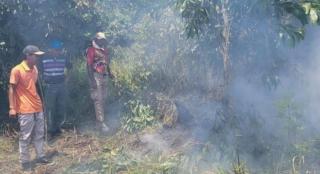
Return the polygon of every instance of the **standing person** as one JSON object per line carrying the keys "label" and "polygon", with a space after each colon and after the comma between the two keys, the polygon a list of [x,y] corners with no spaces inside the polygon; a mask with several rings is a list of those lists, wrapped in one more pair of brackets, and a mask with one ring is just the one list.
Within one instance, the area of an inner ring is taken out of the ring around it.
{"label": "standing person", "polygon": [[36,151],[37,158],[36,162],[44,164],[50,162],[46,159],[44,151],[44,116],[43,111],[42,102],[37,92],[36,88],[36,84],[38,77],[38,71],[36,66],[37,58],[45,53],[40,51],[38,47],[32,45],[28,45],[23,49],[24,59],[21,63],[15,66],[11,71],[9,85],[9,101],[10,107],[9,114],[12,118],[18,116],[18,121],[20,126],[19,139],[19,144],[20,162],[24,171],[31,171],[32,167],[30,162],[29,147],[30,142],[32,141]]}
{"label": "standing person", "polygon": [[61,126],[65,120],[66,104],[66,97],[67,95],[65,83],[65,70],[71,68],[71,63],[66,57],[63,52],[63,42],[58,39],[52,39],[49,44],[48,52],[44,55],[39,64],[39,66],[42,78],[42,81],[44,85],[45,111],[47,118],[47,128],[48,138],[49,142],[57,136],[61,134]]}
{"label": "standing person", "polygon": [[104,110],[104,101],[106,94],[106,75],[109,75],[110,78],[114,78],[110,70],[109,63],[108,54],[108,50],[106,47],[106,37],[104,33],[98,32],[92,42],[92,46],[87,49],[87,69],[89,78],[90,90],[90,94],[92,99],[94,103],[96,118],[96,127],[103,133],[107,133],[109,130],[108,126],[104,122],[105,117]]}

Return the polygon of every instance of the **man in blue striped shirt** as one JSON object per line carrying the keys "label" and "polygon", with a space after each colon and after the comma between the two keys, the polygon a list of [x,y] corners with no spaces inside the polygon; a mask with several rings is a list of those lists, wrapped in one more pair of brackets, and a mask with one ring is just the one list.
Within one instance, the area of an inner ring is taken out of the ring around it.
{"label": "man in blue striped shirt", "polygon": [[65,118],[66,104],[66,97],[65,74],[65,69],[71,69],[71,64],[63,52],[63,42],[57,39],[50,40],[49,47],[50,47],[48,51],[41,60],[39,67],[42,77],[42,81],[44,85],[45,110],[47,119],[47,130],[49,141],[61,133],[61,126]]}

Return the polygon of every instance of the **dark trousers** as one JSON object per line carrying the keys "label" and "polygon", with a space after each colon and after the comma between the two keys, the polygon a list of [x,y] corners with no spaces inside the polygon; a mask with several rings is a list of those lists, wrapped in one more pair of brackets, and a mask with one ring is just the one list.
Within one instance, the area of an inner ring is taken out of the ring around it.
{"label": "dark trousers", "polygon": [[45,103],[45,109],[47,120],[47,132],[50,134],[54,134],[60,131],[61,126],[65,120],[66,105],[67,95],[66,89],[64,83],[60,83],[58,84],[46,84],[45,87],[44,91]]}

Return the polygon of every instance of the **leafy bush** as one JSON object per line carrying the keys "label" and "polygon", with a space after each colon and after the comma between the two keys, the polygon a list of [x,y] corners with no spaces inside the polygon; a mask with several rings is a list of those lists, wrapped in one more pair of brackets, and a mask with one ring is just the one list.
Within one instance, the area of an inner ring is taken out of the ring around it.
{"label": "leafy bush", "polygon": [[146,83],[151,72],[146,69],[142,61],[142,58],[137,55],[133,54],[134,50],[126,49],[115,49],[115,57],[114,61],[112,61],[111,67],[112,71],[116,78],[115,77],[114,83],[115,81],[115,85],[119,90],[119,94],[122,95],[127,95],[131,96],[136,94],[141,90],[146,88],[147,87]]}
{"label": "leafy bush", "polygon": [[91,100],[89,90],[89,85],[87,77],[86,63],[85,58],[80,58],[82,59],[78,59],[73,62],[73,67],[69,73],[68,71],[67,80],[67,84],[69,95],[67,105],[68,110],[67,111],[67,120],[72,122],[73,123],[77,124],[81,121],[80,120],[86,119],[90,118],[88,117],[94,118],[93,113],[94,115],[94,108],[92,102],[87,102]]}
{"label": "leafy bush", "polygon": [[122,127],[127,131],[131,133],[141,130],[145,128],[154,124],[155,122],[154,112],[149,105],[145,105],[140,102],[142,101],[136,100],[131,100],[126,104],[127,108],[127,111],[123,119],[122,120]]}

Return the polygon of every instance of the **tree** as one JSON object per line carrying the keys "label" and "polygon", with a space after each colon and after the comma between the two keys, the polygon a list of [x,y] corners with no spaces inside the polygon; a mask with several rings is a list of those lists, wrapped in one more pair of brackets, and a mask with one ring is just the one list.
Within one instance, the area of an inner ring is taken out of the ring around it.
{"label": "tree", "polygon": [[[9,74],[11,67],[21,61],[21,55],[23,47],[27,44],[33,44],[37,45],[42,49],[46,49],[47,42],[50,38],[55,37],[62,39],[70,57],[78,57],[78,55],[82,55],[87,46],[86,41],[90,39],[95,32],[103,29],[102,26],[106,25],[107,20],[101,20],[98,10],[98,6],[93,1],[81,0],[59,0],[53,1],[47,0],[35,1],[5,0],[0,2],[0,70],[0,95],[2,99],[6,98]],[[1,107],[1,110],[7,111],[7,107]],[[0,100],[4,102],[2,106],[6,106],[6,100]]]}
{"label": "tree", "polygon": [[308,23],[316,24],[320,24],[319,16],[320,12],[320,3],[318,0],[306,1],[302,0],[298,1],[291,1],[275,0],[271,1],[267,0],[263,0],[253,1],[247,0],[239,2],[226,0],[177,0],[177,7],[180,9],[182,18],[185,20],[185,29],[186,33],[189,38],[198,37],[201,41],[201,36],[211,39],[215,39],[218,44],[211,47],[214,49],[218,49],[223,62],[223,75],[224,73],[223,92],[227,88],[230,81],[232,71],[231,67],[233,58],[230,54],[230,50],[233,46],[232,43],[244,41],[238,36],[242,36],[245,30],[250,31],[252,35],[257,32],[257,26],[246,25],[251,16],[260,16],[261,20],[269,27],[273,30],[266,33],[270,38],[265,45],[275,45],[278,43],[273,43],[281,40],[286,42],[293,46],[298,42],[304,38],[304,28]]}

